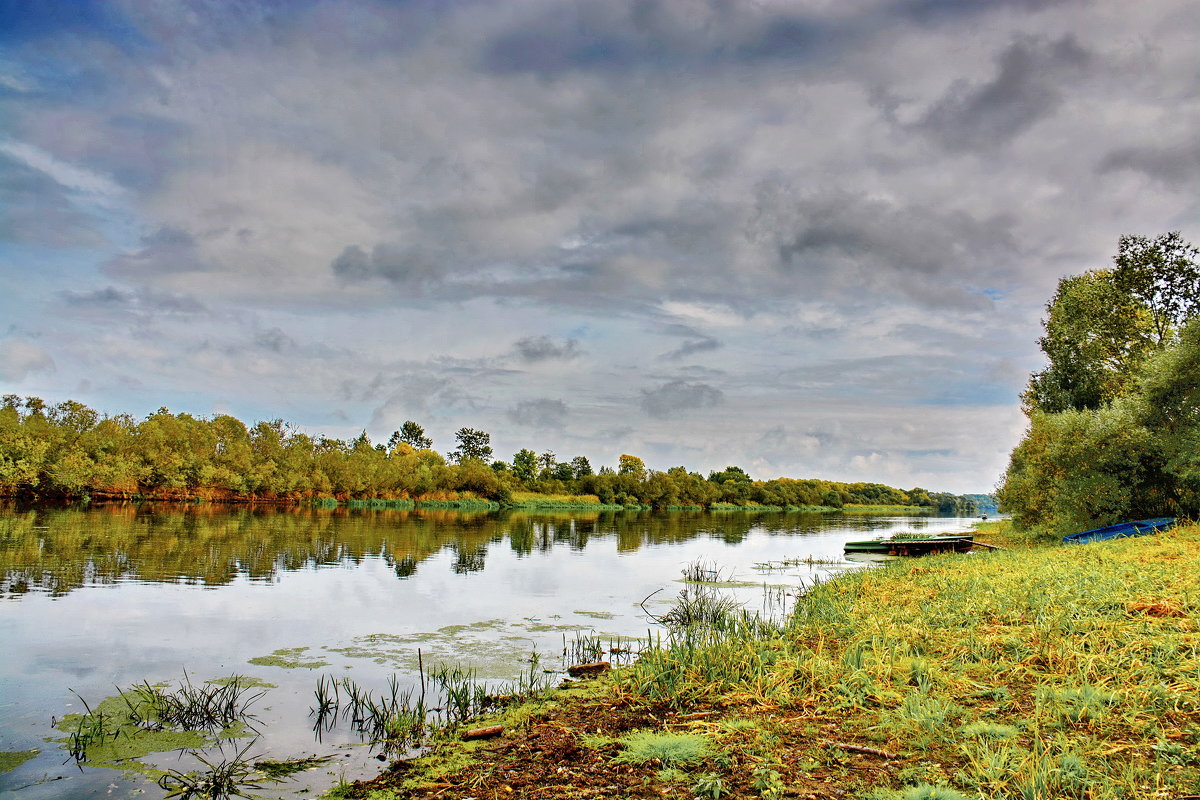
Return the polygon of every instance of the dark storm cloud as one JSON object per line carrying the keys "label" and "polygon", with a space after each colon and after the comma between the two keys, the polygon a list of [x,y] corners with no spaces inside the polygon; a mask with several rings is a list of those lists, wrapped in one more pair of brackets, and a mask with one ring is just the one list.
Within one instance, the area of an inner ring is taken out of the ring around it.
{"label": "dark storm cloud", "polygon": [[532,400],[521,401],[506,412],[508,419],[515,424],[536,428],[563,428],[570,411],[567,406],[562,400],[544,398]]}
{"label": "dark storm cloud", "polygon": [[958,80],[927,112],[918,126],[950,150],[989,149],[1006,143],[1058,109],[1066,93],[1064,89],[1092,60],[1091,54],[1070,35],[1053,41],[1021,35],[997,57],[995,77],[980,85]]}
{"label": "dark storm cloud", "polygon": [[710,385],[702,383],[690,383],[680,380],[673,380],[653,389],[641,390],[640,405],[644,412],[655,418],[664,419],[671,417],[678,413],[719,405],[724,399],[723,393]]}
{"label": "dark storm cloud", "polygon": [[514,345],[514,349],[519,358],[525,362],[534,363],[555,360],[571,360],[576,358],[582,353],[577,339],[569,338],[558,342],[548,336],[525,337],[517,341]]}
{"label": "dark storm cloud", "polygon": [[860,290],[869,286],[897,291],[933,305],[977,305],[982,301],[967,294],[961,276],[974,273],[979,281],[1001,274],[1018,263],[1018,248],[1011,216],[995,216],[981,220],[963,210],[898,205],[843,190],[795,197],[787,188],[770,185],[760,188],[757,218],[763,245],[774,244],[782,271],[809,281],[791,289],[799,294],[832,286]]}
{"label": "dark storm cloud", "polygon": [[1100,168],[1101,173],[1122,170],[1130,170],[1140,172],[1170,187],[1181,188],[1195,186],[1200,180],[1200,144],[1195,140],[1173,145],[1130,147],[1115,150],[1103,159]]}

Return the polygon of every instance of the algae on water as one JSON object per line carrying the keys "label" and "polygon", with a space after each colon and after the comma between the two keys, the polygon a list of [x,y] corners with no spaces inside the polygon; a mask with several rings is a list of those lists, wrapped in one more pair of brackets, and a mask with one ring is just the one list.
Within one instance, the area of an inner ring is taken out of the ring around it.
{"label": "algae on water", "polygon": [[40,750],[35,749],[24,751],[0,751],[0,773],[4,773],[9,772],[15,769],[25,762],[34,758],[39,754]]}
{"label": "algae on water", "polygon": [[207,684],[221,686],[237,685],[243,688],[260,688],[269,689],[278,688],[277,684],[274,684],[252,676],[247,676],[236,675],[226,677],[211,679],[204,682]]}
{"label": "algae on water", "polygon": [[270,655],[251,658],[247,663],[263,666],[273,666],[288,669],[316,669],[321,667],[328,666],[329,662],[320,660],[306,660],[305,653],[309,648],[305,647],[278,649]]}

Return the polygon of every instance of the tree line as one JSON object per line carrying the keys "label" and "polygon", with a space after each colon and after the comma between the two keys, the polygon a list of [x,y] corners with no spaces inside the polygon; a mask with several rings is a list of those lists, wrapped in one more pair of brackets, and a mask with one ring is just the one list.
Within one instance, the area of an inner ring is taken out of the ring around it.
{"label": "tree line", "polygon": [[998,492],[1002,509],[1010,513],[1019,527],[1058,535],[1119,521],[1163,516],[1197,518],[1200,514],[1200,251],[1176,231],[1156,237],[1122,236],[1112,266],[1061,279],[1049,305],[1040,344],[1048,365],[1032,375],[1022,399],[1030,426],[1014,451]]}
{"label": "tree line", "polygon": [[520,491],[548,495],[592,495],[605,504],[661,508],[720,504],[840,508],[848,504],[922,506],[943,511],[974,512],[974,502],[961,496],[915,488],[906,491],[880,484],[782,478],[758,482],[736,465],[704,476],[680,466],[661,471],[649,469],[638,456],[623,454],[616,465],[595,469],[584,455],[562,460],[553,452],[521,448],[508,461],[495,459],[488,432],[464,427],[455,433],[456,447],[442,456],[419,423],[407,420],[386,442],[372,443],[365,432],[350,440],[308,435],[281,420],[261,421],[249,426],[229,414],[202,418],[161,408],[140,421],[126,414],[107,417],[74,400],[49,405],[39,398],[5,395],[0,406],[0,495],[39,498],[199,498],[237,500],[296,500],[326,498],[432,499],[481,499],[509,504]]}

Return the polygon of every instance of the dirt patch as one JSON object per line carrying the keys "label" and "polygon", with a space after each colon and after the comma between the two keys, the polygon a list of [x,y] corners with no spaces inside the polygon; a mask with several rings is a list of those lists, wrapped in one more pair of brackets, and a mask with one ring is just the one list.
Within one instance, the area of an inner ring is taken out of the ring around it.
{"label": "dirt patch", "polygon": [[[694,798],[697,781],[720,774],[722,797],[763,797],[763,785],[755,783],[770,778],[778,788],[778,797],[822,798],[848,795],[851,786],[891,785],[896,763],[878,755],[848,751],[833,745],[823,734],[833,735],[837,724],[799,712],[775,712],[768,717],[771,758],[757,752],[761,722],[748,729],[739,724],[747,709],[707,709],[685,713],[608,703],[570,703],[526,721],[524,729],[508,729],[502,738],[477,745],[468,759],[442,774],[430,774],[427,763],[463,746],[455,743],[441,745],[430,757],[395,763],[376,779],[353,785],[346,797],[365,798],[385,791],[404,798],[427,798],[564,800],[597,797],[648,798],[678,797]],[[617,739],[632,730],[652,730],[703,733],[712,737],[714,756],[708,763],[683,771],[652,762],[641,764],[615,763],[620,747]]]}

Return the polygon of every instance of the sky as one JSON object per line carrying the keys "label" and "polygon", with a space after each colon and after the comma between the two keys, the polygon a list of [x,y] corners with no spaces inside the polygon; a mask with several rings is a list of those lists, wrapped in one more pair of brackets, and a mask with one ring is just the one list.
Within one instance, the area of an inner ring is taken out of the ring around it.
{"label": "sky", "polygon": [[444,453],[462,426],[488,431],[500,459],[523,447],[612,466],[626,452],[658,470],[680,465],[704,473],[733,463],[757,478],[815,477],[964,493],[992,491],[1025,427],[1018,396],[1043,359],[1036,343],[1045,307],[1060,277],[1110,265],[1121,234],[1200,236],[1200,31],[1189,0],[805,0],[488,0],[347,1],[0,0],[0,392],[82,402],[106,414],[172,412],[285,421],[308,433],[383,441],[406,420],[418,421]]}

